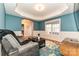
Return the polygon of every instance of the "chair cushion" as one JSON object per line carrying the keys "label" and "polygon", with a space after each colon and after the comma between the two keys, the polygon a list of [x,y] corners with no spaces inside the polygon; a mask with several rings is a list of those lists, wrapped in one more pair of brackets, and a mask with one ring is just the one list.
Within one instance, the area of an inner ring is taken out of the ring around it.
{"label": "chair cushion", "polygon": [[3,38],[7,39],[13,47],[13,48],[17,48],[21,46],[17,40],[15,39],[13,35],[9,34],[8,34],[3,37]]}
{"label": "chair cushion", "polygon": [[9,41],[5,38],[3,38],[2,43],[3,47],[6,52],[4,53],[8,52],[6,53],[9,53],[9,50],[13,49],[13,48]]}

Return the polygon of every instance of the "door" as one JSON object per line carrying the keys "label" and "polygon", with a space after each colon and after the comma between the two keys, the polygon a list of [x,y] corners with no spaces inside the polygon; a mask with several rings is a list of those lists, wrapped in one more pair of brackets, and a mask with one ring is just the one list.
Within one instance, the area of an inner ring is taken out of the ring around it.
{"label": "door", "polygon": [[24,36],[32,36],[33,28],[33,22],[29,20],[25,19],[23,19],[22,22],[23,25],[24,23]]}

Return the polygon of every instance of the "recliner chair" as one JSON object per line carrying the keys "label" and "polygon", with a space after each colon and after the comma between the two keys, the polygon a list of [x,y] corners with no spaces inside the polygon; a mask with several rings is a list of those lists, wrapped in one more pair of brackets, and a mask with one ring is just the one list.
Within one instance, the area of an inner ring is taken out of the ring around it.
{"label": "recliner chair", "polygon": [[4,48],[7,54],[7,55],[12,56],[38,56],[39,54],[39,50],[38,43],[34,42],[32,42],[32,41],[24,45],[20,45],[16,39],[10,34],[8,34],[3,37],[2,42]]}
{"label": "recliner chair", "polygon": [[1,40],[2,45],[6,52],[6,55],[13,56],[38,56],[39,54],[39,48],[38,43],[34,42],[31,41],[25,44],[23,44],[19,43],[18,37],[17,39],[15,38],[16,36],[12,31],[6,30],[5,31],[3,30],[0,34],[3,32],[2,37],[2,42]]}

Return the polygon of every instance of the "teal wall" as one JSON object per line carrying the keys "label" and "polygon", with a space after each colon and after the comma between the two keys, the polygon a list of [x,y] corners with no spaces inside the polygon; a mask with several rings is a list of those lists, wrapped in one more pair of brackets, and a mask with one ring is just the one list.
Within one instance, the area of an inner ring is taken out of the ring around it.
{"label": "teal wall", "polygon": [[[6,15],[5,19],[6,17],[6,29],[9,29],[15,31],[20,31],[21,29],[21,22],[22,18],[15,16],[7,14]],[[40,21],[33,21],[34,23],[34,30],[38,31],[39,30],[44,30],[45,29],[44,25],[45,27],[44,22]]]}
{"label": "teal wall", "polygon": [[[77,31],[77,28],[74,16],[74,13],[70,13],[68,14],[67,14],[60,16],[49,19],[49,20],[53,20],[59,18],[61,19],[61,31]],[[47,19],[47,21],[48,21],[48,20]]]}
{"label": "teal wall", "polygon": [[15,16],[11,16],[13,15],[6,14],[6,29],[8,29],[12,30],[17,31],[21,30],[21,22],[22,18]]}
{"label": "teal wall", "polygon": [[75,11],[77,12],[74,12],[74,16],[76,23],[78,32],[79,30],[79,11]]}
{"label": "teal wall", "polygon": [[61,31],[77,31],[76,22],[75,21],[74,14],[72,13],[68,14],[67,14],[60,17],[61,19]]}
{"label": "teal wall", "polygon": [[[69,13],[71,14],[67,14],[56,18],[61,18],[61,31],[77,31],[76,22],[75,24],[74,14],[73,13]],[[6,28],[12,30],[17,30],[15,31],[20,30],[21,30],[21,22],[22,18],[10,15],[6,14]],[[44,21],[34,21],[34,30],[38,31],[38,30],[42,31],[40,30],[45,30],[45,25]],[[52,19],[53,19],[53,18],[52,17]]]}
{"label": "teal wall", "polygon": [[0,29],[4,29],[5,27],[5,11],[4,4],[2,3],[0,3]]}
{"label": "teal wall", "polygon": [[[63,16],[57,17],[55,18],[61,18],[61,31],[77,31],[76,23],[74,18],[74,14],[72,13],[64,15]],[[6,14],[6,28],[8,29],[18,31],[16,30],[21,30],[21,22],[22,18],[10,15]],[[45,30],[45,23],[44,22],[46,21],[33,21],[34,23],[34,30],[38,31],[38,30],[42,31],[40,30]],[[53,17],[51,20],[54,19]],[[79,13],[78,12],[78,14],[79,14]],[[78,15],[77,14],[77,16],[78,16]]]}
{"label": "teal wall", "polygon": [[39,31],[45,30],[45,25],[44,21],[34,21],[34,30],[38,31],[41,30]]}
{"label": "teal wall", "polygon": [[34,21],[34,30],[39,30],[40,28],[39,22],[38,21]]}

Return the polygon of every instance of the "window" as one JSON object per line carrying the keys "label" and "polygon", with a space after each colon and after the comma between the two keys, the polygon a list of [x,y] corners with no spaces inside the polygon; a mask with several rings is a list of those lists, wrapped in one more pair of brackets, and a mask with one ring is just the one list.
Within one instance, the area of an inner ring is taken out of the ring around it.
{"label": "window", "polygon": [[51,24],[47,24],[46,27],[46,31],[48,34],[51,33]]}
{"label": "window", "polygon": [[45,24],[45,29],[48,34],[59,34],[60,30],[60,19],[55,19],[51,21],[47,21]]}

